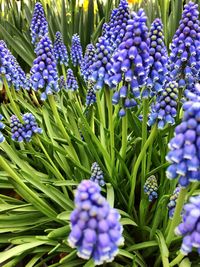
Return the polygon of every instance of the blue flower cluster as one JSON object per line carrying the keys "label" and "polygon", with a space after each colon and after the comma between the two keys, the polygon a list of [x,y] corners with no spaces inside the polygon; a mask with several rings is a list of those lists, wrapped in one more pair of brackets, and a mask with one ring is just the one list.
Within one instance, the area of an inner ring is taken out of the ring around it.
{"label": "blue flower cluster", "polygon": [[174,191],[170,198],[170,200],[167,206],[169,211],[169,218],[172,219],[173,217],[176,206],[176,204],[181,188],[180,186],[177,186]]}
{"label": "blue flower cluster", "polygon": [[175,135],[169,143],[170,150],[166,157],[167,161],[171,163],[166,172],[169,179],[174,179],[179,177],[179,182],[181,186],[185,187],[191,182],[200,181],[200,103],[197,97],[197,101],[188,101],[183,104],[184,114],[182,121],[175,129]]}
{"label": "blue flower cluster", "polygon": [[164,90],[159,94],[154,105],[154,102],[151,107],[151,112],[149,116],[149,119],[148,124],[151,126],[156,123],[157,120],[158,124],[158,128],[160,129],[164,128],[166,124],[171,124],[172,126],[175,122],[175,118],[177,114],[178,89],[178,85],[175,81],[171,81],[167,83],[166,84]]}
{"label": "blue flower cluster", "polygon": [[127,0],[120,0],[119,6],[115,9],[113,11],[111,14],[111,17],[109,23],[105,24],[104,27],[103,32],[103,36],[108,40],[111,47],[113,51],[118,47],[120,43],[121,43],[126,31],[127,22],[130,17],[130,13],[128,4]]}
{"label": "blue flower cluster", "polygon": [[96,104],[96,94],[94,90],[94,85],[92,81],[88,81],[88,88],[86,98],[86,106],[89,106],[94,104],[95,102]]}
{"label": "blue flower cluster", "polygon": [[120,217],[119,213],[115,209],[111,208],[106,200],[100,193],[100,188],[98,184],[93,182],[89,180],[83,180],[78,187],[75,198],[75,204],[76,208],[71,214],[70,218],[71,224],[71,232],[68,239],[68,242],[71,247],[76,247],[78,251],[78,256],[85,259],[93,258],[95,265],[100,265],[106,262],[112,262],[114,258],[118,252],[118,246],[122,245],[124,240],[122,234],[123,229],[119,221]]}
{"label": "blue flower cluster", "polygon": [[54,46],[54,51],[55,57],[57,61],[57,65],[59,62],[62,66],[63,65],[67,66],[68,64],[69,59],[68,56],[67,50],[65,45],[64,44],[63,40],[62,35],[60,32],[56,32]]}
{"label": "blue flower cluster", "polygon": [[81,65],[82,59],[83,59],[83,55],[82,48],[79,35],[78,34],[74,34],[72,37],[71,54],[71,60],[74,67]]}
{"label": "blue flower cluster", "polygon": [[153,175],[148,178],[147,179],[144,185],[144,192],[148,195],[149,201],[150,202],[154,201],[153,200],[158,198],[158,192],[157,194],[158,189],[158,185],[156,177]]}
{"label": "blue flower cluster", "polygon": [[67,71],[66,86],[65,84],[66,88],[66,89],[74,91],[77,91],[78,89],[78,84],[76,78],[74,76],[72,69],[68,69]]}
{"label": "blue flower cluster", "polygon": [[41,3],[37,2],[35,5],[34,11],[32,19],[30,28],[31,32],[32,42],[34,44],[39,41],[39,39],[47,35],[48,33],[48,24],[46,19],[45,16],[43,7]]}
{"label": "blue flower cluster", "polygon": [[103,171],[101,169],[98,163],[96,162],[95,161],[92,165],[91,170],[91,175],[90,180],[96,183],[101,186],[104,186],[105,184]]}
{"label": "blue flower cluster", "polygon": [[60,76],[58,82],[59,88],[60,90],[64,88],[65,90],[66,88],[66,82],[64,76]]}
{"label": "blue flower cluster", "polygon": [[85,81],[87,82],[89,78],[89,77],[91,74],[92,73],[91,66],[93,64],[93,60],[95,53],[95,46],[94,48],[93,44],[88,44],[86,48],[85,54],[83,59],[81,63],[81,73],[84,78]]}
{"label": "blue flower cluster", "polygon": [[34,116],[30,113],[25,113],[22,117],[23,123],[21,123],[17,116],[13,115],[12,115],[10,119],[11,123],[10,124],[12,136],[11,135],[12,140],[19,142],[23,142],[24,141],[29,142],[34,134],[37,133],[41,134],[42,133],[42,129],[38,127],[38,125]]}
{"label": "blue flower cluster", "polygon": [[116,87],[122,80],[126,83],[130,85],[132,95],[136,98],[140,98],[140,90],[146,83],[148,77],[149,69],[150,58],[149,51],[149,47],[150,43],[148,31],[146,24],[147,19],[143,10],[144,9],[139,9],[138,13],[132,12],[132,18],[128,20],[127,24],[126,31],[123,41],[115,52],[113,56],[113,62],[110,71],[112,75],[109,80],[109,84],[110,84]]}
{"label": "blue flower cluster", "polygon": [[185,204],[184,208],[184,212],[182,220],[182,223],[175,229],[175,233],[178,235],[183,236],[183,238],[182,245],[180,250],[183,255],[189,255],[187,254],[193,251],[191,250],[195,247],[200,255],[200,197],[199,195],[194,197],[190,197],[189,202],[190,203]]}
{"label": "blue flower cluster", "polygon": [[184,6],[184,10],[182,14],[182,18],[180,22],[179,27],[176,32],[173,38],[171,47],[170,62],[170,74],[172,79],[179,81],[180,79],[180,84],[188,89],[192,91],[194,87],[195,82],[199,80],[200,66],[200,24],[198,18],[199,18],[198,5],[190,1],[189,3]]}
{"label": "blue flower cluster", "polygon": [[155,19],[151,26],[150,33],[150,48],[149,53],[150,51],[150,70],[147,81],[147,89],[146,94],[149,95],[149,90],[151,90],[151,96],[155,95],[159,92],[163,90],[163,86],[166,80],[166,76],[168,72],[167,66],[168,62],[168,53],[164,42],[163,27],[161,20],[157,18],[158,19]]}
{"label": "blue flower cluster", "polygon": [[59,89],[58,84],[58,75],[56,67],[56,62],[55,57],[53,51],[53,46],[48,36],[44,36],[40,41],[35,49],[37,57],[33,62],[33,65],[30,71],[31,75],[30,79],[31,87],[34,91],[38,91],[39,89],[43,89],[43,93],[41,95],[41,100],[44,100],[48,97],[46,96],[54,93],[52,92],[58,92]]}
{"label": "blue flower cluster", "polygon": [[[1,131],[2,130],[5,128],[5,124],[1,121],[4,119],[3,115],[0,114],[0,129]],[[2,143],[5,139],[5,138],[2,133],[0,130],[0,132],[0,143]]]}

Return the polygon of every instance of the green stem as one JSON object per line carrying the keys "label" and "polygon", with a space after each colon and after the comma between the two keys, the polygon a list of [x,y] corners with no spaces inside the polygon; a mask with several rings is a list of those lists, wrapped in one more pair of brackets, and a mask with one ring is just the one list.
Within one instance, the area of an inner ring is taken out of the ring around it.
{"label": "green stem", "polygon": [[187,190],[186,188],[182,188],[179,194],[176,204],[176,206],[175,210],[174,215],[170,224],[169,230],[166,239],[166,243],[168,246],[169,247],[171,243],[174,236],[174,231],[176,227],[177,227],[180,222],[181,218],[181,214],[187,192]]}
{"label": "green stem", "polygon": [[111,166],[114,166],[114,162],[115,152],[114,147],[115,149],[114,132],[113,116],[112,112],[113,108],[112,103],[112,96],[109,88],[105,88],[105,93],[107,102],[108,114],[109,123],[108,127],[110,130],[110,148],[111,160],[111,164],[112,162]]}
{"label": "green stem", "polygon": [[99,116],[100,122],[100,130],[101,142],[104,148],[106,147],[105,136],[105,132],[104,130],[106,126],[105,123],[105,116],[104,118],[103,113],[101,105],[100,92],[97,92],[96,95],[97,104]]}
{"label": "green stem", "polygon": [[121,147],[120,154],[123,160],[125,161],[126,152],[127,146],[127,115],[123,117],[122,120],[122,143]]}
{"label": "green stem", "polygon": [[131,211],[132,207],[134,204],[134,194],[136,182],[137,177],[137,173],[141,162],[145,154],[147,149],[151,144],[153,141],[156,135],[157,131],[157,125],[154,125],[150,134],[139,155],[133,169],[131,176],[131,189],[129,201],[129,212]]}
{"label": "green stem", "polygon": [[18,117],[21,122],[22,120],[22,119],[19,108],[17,107],[14,101],[10,90],[6,79],[4,75],[3,77],[3,81],[6,91],[6,93],[9,99],[14,111],[16,116]]}
{"label": "green stem", "polygon": [[170,262],[169,266],[172,267],[179,264],[185,256],[186,255],[184,255],[180,253],[179,253],[177,257],[172,261]]}
{"label": "green stem", "polygon": [[64,78],[65,82],[66,80],[66,72],[64,64],[62,64],[61,67]]}
{"label": "green stem", "polygon": [[70,138],[60,118],[57,108],[55,100],[53,95],[49,95],[48,97],[51,108],[55,117],[55,120],[59,127],[63,135],[66,139],[68,143],[72,156],[73,154],[74,159],[78,161],[79,163],[79,159],[73,146],[72,146]]}

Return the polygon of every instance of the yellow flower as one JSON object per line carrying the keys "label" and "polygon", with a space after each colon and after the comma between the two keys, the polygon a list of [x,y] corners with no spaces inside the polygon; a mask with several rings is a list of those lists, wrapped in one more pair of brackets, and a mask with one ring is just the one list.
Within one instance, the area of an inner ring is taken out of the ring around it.
{"label": "yellow flower", "polygon": [[[79,3],[80,6],[83,6],[83,10],[86,12],[88,9],[89,4],[89,0],[81,0]],[[94,2],[94,10],[95,14],[97,10],[97,4],[95,0]]]}
{"label": "yellow flower", "polygon": [[143,1],[141,0],[128,0],[128,3],[131,4],[139,4]]}

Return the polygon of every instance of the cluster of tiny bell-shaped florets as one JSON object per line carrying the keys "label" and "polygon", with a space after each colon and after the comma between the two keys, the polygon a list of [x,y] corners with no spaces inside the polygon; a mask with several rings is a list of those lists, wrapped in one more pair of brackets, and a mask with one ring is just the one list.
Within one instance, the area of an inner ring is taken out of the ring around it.
{"label": "cluster of tiny bell-shaped florets", "polygon": [[95,53],[95,48],[93,44],[88,44],[86,48],[85,54],[83,59],[81,63],[81,73],[85,81],[86,82],[87,82],[89,77],[92,73],[91,66],[93,63],[93,61]]}
{"label": "cluster of tiny bell-shaped florets", "polygon": [[170,82],[167,82],[164,89],[158,96],[156,100],[156,102],[151,105],[151,111],[150,113],[148,122],[149,126],[151,126],[157,122],[158,123],[158,127],[159,129],[163,129],[167,123],[168,124],[173,125],[175,122],[175,118],[177,114],[177,108],[178,102],[177,104],[178,98],[178,86],[177,82],[173,81],[168,81]]}
{"label": "cluster of tiny bell-shaped florets", "polygon": [[66,89],[66,82],[64,76],[62,76],[64,75],[60,76],[58,81],[59,89],[61,90],[62,89]]}
{"label": "cluster of tiny bell-shaped florets", "polygon": [[179,27],[176,32],[174,36],[172,41],[170,57],[169,72],[172,79],[179,81],[181,87],[185,87],[191,91],[193,90],[195,83],[199,80],[200,66],[200,27],[199,18],[198,5],[190,1],[189,3],[184,6],[184,10],[182,14],[182,18],[179,24]]}
{"label": "cluster of tiny bell-shaped florets", "polygon": [[73,73],[72,69],[69,68],[67,71],[67,75],[65,87],[67,90],[77,91],[78,89],[78,83]]}
{"label": "cluster of tiny bell-shaped florets", "polygon": [[133,12],[131,19],[129,19],[127,23],[126,32],[124,36],[123,41],[115,52],[113,56],[112,63],[110,70],[110,74],[109,85],[115,87],[123,80],[130,85],[132,95],[136,98],[140,98],[140,89],[144,87],[148,78],[150,58],[149,51],[149,47],[150,43],[148,29],[146,23],[147,19],[142,8],[137,13]]}
{"label": "cluster of tiny bell-shaped florets", "polygon": [[79,35],[78,34],[74,34],[72,37],[71,54],[71,60],[74,67],[79,66],[80,66],[83,58],[83,53],[81,44]]}
{"label": "cluster of tiny bell-shaped florets", "polygon": [[148,195],[149,202],[152,202],[153,200],[158,198],[158,192],[157,194],[158,189],[158,185],[156,177],[154,175],[150,175],[152,176],[148,177],[144,185],[144,193]]}
{"label": "cluster of tiny bell-shaped florets", "polygon": [[94,85],[92,81],[88,81],[87,87],[88,86],[86,98],[86,106],[90,106],[94,104],[95,102],[96,104],[96,94],[94,90]]}
{"label": "cluster of tiny bell-shaped florets", "polygon": [[169,179],[174,179],[179,177],[179,183],[182,187],[186,187],[190,182],[200,181],[200,99],[197,95],[193,95],[190,101],[185,102],[183,105],[184,115],[182,121],[175,129],[175,136],[171,140],[168,145],[170,150],[166,157],[167,161],[172,164],[167,168],[166,174]]}
{"label": "cluster of tiny bell-shaped florets", "polygon": [[167,206],[169,211],[169,218],[172,219],[173,217],[176,206],[176,204],[179,194],[181,190],[181,186],[177,186],[174,191],[169,200],[169,202]]}
{"label": "cluster of tiny bell-shaped florets", "polygon": [[101,186],[104,186],[105,184],[103,171],[101,169],[98,163],[96,162],[95,161],[92,165],[91,170],[91,175],[90,180],[96,183]]}
{"label": "cluster of tiny bell-shaped florets", "polygon": [[33,65],[30,71],[31,75],[30,79],[31,87],[34,91],[39,91],[37,90],[42,89],[43,91],[41,95],[41,100],[46,100],[47,96],[59,91],[58,82],[58,73],[56,67],[56,62],[53,50],[53,46],[51,41],[48,36],[44,36],[39,42],[35,50],[37,57],[33,62]]}
{"label": "cluster of tiny bell-shaped florets", "polygon": [[120,103],[122,107],[121,108],[119,111],[119,116],[122,117],[126,115],[126,109],[129,109],[134,107],[137,106],[137,103],[133,97],[131,97],[132,95],[130,97],[128,96],[129,92],[128,91],[128,86],[126,85],[122,85],[119,90],[114,92],[114,93],[112,97],[112,104],[115,105],[119,104],[120,101],[122,103]]}
{"label": "cluster of tiny bell-shaped florets", "polygon": [[2,121],[4,118],[2,114],[0,114],[0,143],[4,142],[5,138],[2,133],[1,130],[3,130],[5,127],[5,125]]}
{"label": "cluster of tiny bell-shaped florets", "polygon": [[109,76],[108,72],[110,68],[111,65],[110,62],[112,51],[108,40],[103,36],[101,36],[96,44],[95,49],[95,54],[93,59],[93,63],[90,68],[91,72],[91,74],[88,79],[95,83],[94,87],[95,91],[102,89],[105,84],[109,80]]}
{"label": "cluster of tiny bell-shaped florets", "polygon": [[168,54],[167,49],[164,42],[163,26],[161,20],[157,18],[153,22],[151,26],[150,33],[150,51],[149,49],[150,57],[150,69],[147,81],[146,88],[146,94],[152,96],[157,95],[157,93],[162,91],[163,90],[163,86],[166,80],[166,76],[168,72],[167,63],[168,65]]}
{"label": "cluster of tiny bell-shaped florets", "polygon": [[76,254],[80,257],[84,259],[93,259],[95,265],[100,265],[107,262],[112,262],[114,258],[118,252],[118,246],[122,245],[124,240],[122,234],[123,229],[119,221],[120,217],[119,213],[115,209],[111,208],[109,204],[106,199],[102,196],[100,192],[101,188],[98,184],[92,181],[88,180],[83,180],[78,187],[75,197],[75,210],[71,214],[70,218],[71,226],[71,231],[68,240],[69,246],[77,248],[78,253]]}
{"label": "cluster of tiny bell-shaped florets", "polygon": [[38,127],[38,125],[34,116],[30,113],[25,113],[22,117],[22,122],[20,122],[19,117],[18,119],[16,115],[12,115],[10,119],[10,124],[12,136],[11,135],[12,140],[19,142],[24,142],[22,141],[30,142],[33,135],[39,133],[37,134],[41,134],[42,133],[42,129]]}
{"label": "cluster of tiny bell-shaped florets", "polygon": [[60,32],[56,32],[55,37],[54,48],[53,46],[54,53],[57,63],[58,64],[67,66],[68,64],[69,59],[68,56],[67,49],[63,41],[63,38],[61,33]]}
{"label": "cluster of tiny bell-shaped florets", "polygon": [[113,11],[111,14],[111,16],[110,20],[104,27],[103,32],[103,36],[108,40],[113,51],[118,47],[120,43],[121,43],[126,31],[127,22],[130,17],[130,13],[128,3],[126,0],[120,0],[119,6],[115,9]]}
{"label": "cluster of tiny bell-shaped florets", "polygon": [[189,203],[185,204],[183,210],[182,221],[175,230],[176,234],[183,237],[182,243],[180,251],[183,255],[188,255],[188,253],[192,252],[193,247],[194,249],[195,247],[200,255],[200,197],[198,194],[197,196],[193,196],[189,198]]}
{"label": "cluster of tiny bell-shaped florets", "polygon": [[41,3],[37,2],[35,5],[34,11],[32,19],[30,28],[31,32],[32,43],[35,44],[43,37],[47,35],[48,33],[48,24],[45,15],[43,7]]}

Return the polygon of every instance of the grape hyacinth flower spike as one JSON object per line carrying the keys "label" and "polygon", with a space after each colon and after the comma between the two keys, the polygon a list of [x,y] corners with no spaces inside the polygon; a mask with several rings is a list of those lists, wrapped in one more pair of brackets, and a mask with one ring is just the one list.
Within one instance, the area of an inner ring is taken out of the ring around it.
{"label": "grape hyacinth flower spike", "polygon": [[156,177],[153,175],[149,177],[146,181],[144,185],[144,192],[148,195],[149,201],[150,202],[154,201],[153,200],[158,198],[158,192],[157,194],[158,189],[158,185]]}
{"label": "grape hyacinth flower spike", "polygon": [[91,174],[92,172],[90,179],[92,181],[100,185],[100,186],[104,186],[105,185],[104,176],[103,172],[97,162],[94,162],[92,165],[91,170]]}
{"label": "grape hyacinth flower spike", "polygon": [[33,65],[30,71],[31,75],[30,79],[31,87],[34,91],[37,91],[41,89],[43,91],[41,95],[41,100],[46,100],[48,94],[49,95],[50,95],[59,91],[58,82],[58,75],[56,67],[56,62],[53,50],[53,46],[48,36],[44,36],[40,41],[37,46],[35,51],[36,51],[37,58],[33,61]]}
{"label": "grape hyacinth flower spike", "polygon": [[92,73],[91,66],[93,64],[93,60],[95,53],[95,46],[94,48],[93,44],[88,44],[86,48],[85,54],[83,59],[81,63],[81,73],[84,78],[84,79],[87,83],[89,77],[91,74]]}
{"label": "grape hyacinth flower spike", "polygon": [[192,252],[192,248],[196,248],[200,256],[200,197],[198,194],[197,196],[191,197],[190,196],[189,203],[185,204],[184,208],[183,209],[183,216],[182,221],[175,230],[176,234],[183,237],[181,248],[180,250],[183,255],[188,255],[188,253]]}
{"label": "grape hyacinth flower spike", "polygon": [[174,80],[179,81],[181,86],[186,87],[186,97],[187,95],[187,90],[193,91],[195,82],[199,81],[200,69],[200,27],[199,16],[198,5],[191,1],[183,7],[184,9],[182,14],[182,18],[179,24],[179,27],[176,32],[172,40],[170,58],[169,67],[171,78]]}
{"label": "grape hyacinth flower spike", "polygon": [[172,217],[173,217],[176,206],[176,204],[181,188],[180,186],[177,186],[174,191],[170,198],[170,200],[167,206],[169,211],[169,218],[172,219]]}
{"label": "grape hyacinth flower spike", "polygon": [[172,164],[167,168],[166,174],[169,179],[174,179],[179,177],[179,183],[182,187],[186,187],[190,182],[200,181],[200,101],[200,97],[193,95],[193,101],[188,101],[183,104],[184,115],[182,121],[175,129],[175,136],[171,140],[168,145],[170,150],[166,157],[167,161]]}
{"label": "grape hyacinth flower spike", "polygon": [[42,38],[48,34],[48,24],[45,16],[43,7],[41,3],[37,2],[35,5],[34,11],[31,23],[31,28],[30,26],[32,42],[34,45]]}
{"label": "grape hyacinth flower spike", "polygon": [[168,56],[166,47],[164,41],[163,26],[161,20],[157,18],[153,22],[151,26],[150,33],[150,69],[147,81],[147,89],[143,91],[143,95],[147,94],[148,96],[151,91],[151,96],[155,95],[163,90],[163,86],[166,80],[166,76],[168,72],[167,66],[168,62]]}
{"label": "grape hyacinth flower spike", "polygon": [[168,124],[173,125],[175,122],[175,118],[177,114],[177,108],[178,102],[177,104],[178,98],[178,84],[175,82],[171,81],[167,83],[166,84],[164,90],[159,94],[156,100],[156,102],[151,105],[151,111],[150,113],[148,122],[149,126],[151,126],[158,122],[158,127],[159,129],[163,129],[167,123]]}
{"label": "grape hyacinth flower spike", "polygon": [[64,44],[62,36],[60,32],[56,32],[54,46],[54,52],[57,63],[57,64],[60,63],[60,65],[64,65],[67,66],[68,64],[69,59],[68,56],[67,50],[65,45]]}
{"label": "grape hyacinth flower spike", "polygon": [[88,88],[86,98],[86,106],[90,106],[94,104],[95,102],[96,104],[96,94],[94,90],[94,85],[92,81],[89,81],[88,84]]}
{"label": "grape hyacinth flower spike", "polygon": [[81,45],[80,38],[78,34],[74,34],[72,37],[71,54],[71,60],[74,67],[79,66],[80,66],[83,58],[82,46]]}
{"label": "grape hyacinth flower spike", "polygon": [[73,73],[72,69],[68,69],[67,72],[66,85],[66,89],[68,90],[77,91],[78,89],[78,84],[76,79]]}
{"label": "grape hyacinth flower spike", "polygon": [[3,130],[5,127],[5,125],[2,121],[4,118],[2,114],[0,114],[0,143],[4,142],[5,138],[2,133],[1,130]]}
{"label": "grape hyacinth flower spike", "polygon": [[100,192],[100,188],[98,184],[89,180],[83,180],[78,187],[75,197],[75,210],[71,214],[70,218],[71,226],[71,231],[68,240],[69,246],[77,248],[78,256],[82,258],[87,260],[93,258],[95,265],[100,265],[106,262],[112,262],[114,258],[118,252],[118,246],[122,245],[124,240],[122,234],[123,229],[119,221],[120,217],[119,213],[114,209],[110,207],[106,199],[102,196]]}

